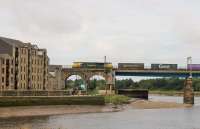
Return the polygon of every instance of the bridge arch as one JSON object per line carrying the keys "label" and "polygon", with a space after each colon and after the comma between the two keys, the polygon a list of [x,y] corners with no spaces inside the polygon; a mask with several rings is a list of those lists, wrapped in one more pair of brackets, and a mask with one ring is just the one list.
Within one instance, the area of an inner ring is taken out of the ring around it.
{"label": "bridge arch", "polygon": [[[73,79],[75,80],[73,81],[82,80],[82,84],[85,85],[86,85],[86,75],[84,73],[78,72],[70,72],[68,73],[64,73],[65,87],[66,88],[70,88],[68,87],[69,81],[70,80],[74,80]],[[71,78],[72,76],[72,79]]]}
{"label": "bridge arch", "polygon": [[107,80],[106,75],[104,72],[92,72],[94,73],[89,73],[88,76],[88,88],[89,92],[91,89],[91,91],[98,90],[105,90],[106,86],[106,82],[107,82],[106,78]]}
{"label": "bridge arch", "polygon": [[106,80],[106,74],[102,72],[94,72],[92,73],[88,73],[87,78],[89,80],[90,80],[94,77],[101,77],[101,78]]}

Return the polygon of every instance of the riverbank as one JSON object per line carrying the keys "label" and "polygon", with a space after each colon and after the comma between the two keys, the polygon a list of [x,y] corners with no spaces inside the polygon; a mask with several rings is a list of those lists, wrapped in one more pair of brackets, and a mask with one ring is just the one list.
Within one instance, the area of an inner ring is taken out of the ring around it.
{"label": "riverbank", "polygon": [[[171,96],[183,96],[183,92],[181,91],[149,91],[149,94],[152,95],[158,95]],[[200,97],[200,92],[194,92],[195,96]]]}
{"label": "riverbank", "polygon": [[169,102],[155,101],[139,100],[138,100],[131,102],[130,105],[132,108],[137,109],[159,109],[174,108],[189,108],[193,106],[189,104],[182,104],[173,102]]}
{"label": "riverbank", "polygon": [[190,108],[191,106],[192,105],[181,104],[170,102],[164,102],[156,101],[158,102],[153,101],[141,100],[134,100],[128,104],[115,106],[111,104],[101,105],[100,106],[94,105],[65,105],[37,106],[28,106],[8,107],[0,107],[0,119],[3,118],[11,118],[24,117],[43,116],[58,115],[71,114],[90,113],[95,113],[112,112],[116,112],[129,109],[142,109],[140,110],[147,109],[152,109],[180,108]]}
{"label": "riverbank", "polygon": [[89,113],[94,113],[111,112],[115,112],[121,110],[121,108],[117,109],[114,109],[112,105],[99,106],[79,105],[52,105],[50,106],[28,106],[10,107],[0,107],[0,118],[6,118],[17,117],[42,116],[57,115],[72,114]]}

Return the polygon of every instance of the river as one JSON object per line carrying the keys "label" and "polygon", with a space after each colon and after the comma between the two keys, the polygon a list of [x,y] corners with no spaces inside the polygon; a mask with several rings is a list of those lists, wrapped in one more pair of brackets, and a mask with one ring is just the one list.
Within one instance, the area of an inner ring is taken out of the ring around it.
{"label": "river", "polygon": [[[101,113],[77,114],[56,115],[52,116],[32,117],[10,118],[4,119],[0,119],[0,129],[200,129],[200,97],[195,97],[195,106],[191,108],[175,109],[127,109],[121,112]],[[150,100],[157,101],[162,101],[175,102],[182,103],[182,97],[158,96],[150,96]]]}

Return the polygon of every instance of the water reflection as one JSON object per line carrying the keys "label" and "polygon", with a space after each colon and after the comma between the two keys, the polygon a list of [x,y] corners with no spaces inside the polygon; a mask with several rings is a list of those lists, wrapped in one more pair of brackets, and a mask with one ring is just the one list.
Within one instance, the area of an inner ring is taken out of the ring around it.
{"label": "water reflection", "polygon": [[[79,114],[73,114],[63,115],[40,117],[25,117],[21,118],[1,119],[0,124],[1,125],[0,129],[20,129],[18,128],[25,129],[59,129],[57,128],[64,129],[200,129],[200,98],[196,98],[196,104],[193,108],[177,109],[142,109],[144,110],[136,109],[128,109],[124,111],[120,112],[108,113],[101,113]],[[163,101],[178,102],[182,103],[182,97],[150,96],[150,99],[156,101],[161,100]]]}
{"label": "water reflection", "polygon": [[37,126],[40,126],[47,122],[49,120],[49,116],[40,116],[35,117],[22,117],[8,118],[4,118],[0,119],[0,129],[31,129],[35,127],[37,128]]}

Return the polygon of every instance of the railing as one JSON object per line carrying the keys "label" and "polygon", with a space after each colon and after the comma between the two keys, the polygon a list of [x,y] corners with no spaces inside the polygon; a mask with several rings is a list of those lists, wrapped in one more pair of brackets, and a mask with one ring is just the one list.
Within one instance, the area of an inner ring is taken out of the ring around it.
{"label": "railing", "polygon": [[0,92],[0,96],[67,96],[71,95],[71,91],[67,90],[56,90],[54,91],[50,90],[52,91],[44,90],[5,90],[1,89]]}

